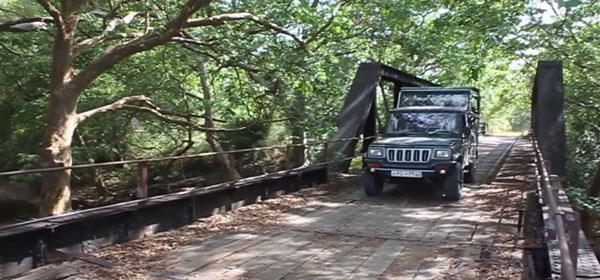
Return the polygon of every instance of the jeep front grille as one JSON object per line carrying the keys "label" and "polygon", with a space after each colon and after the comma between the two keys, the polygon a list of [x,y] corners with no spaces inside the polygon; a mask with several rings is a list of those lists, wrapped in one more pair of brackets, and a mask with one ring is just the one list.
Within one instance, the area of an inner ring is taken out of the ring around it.
{"label": "jeep front grille", "polygon": [[424,163],[428,162],[431,155],[431,149],[416,149],[394,148],[388,148],[387,151],[387,159],[389,162],[408,163]]}

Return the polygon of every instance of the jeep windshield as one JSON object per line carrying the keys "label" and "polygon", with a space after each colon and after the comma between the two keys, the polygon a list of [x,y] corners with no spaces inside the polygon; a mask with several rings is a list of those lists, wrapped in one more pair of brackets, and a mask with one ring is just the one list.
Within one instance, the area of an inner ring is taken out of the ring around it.
{"label": "jeep windshield", "polygon": [[460,135],[464,127],[464,115],[459,113],[451,112],[393,112],[388,123],[386,130],[386,135],[395,136],[410,135],[431,136],[436,135],[455,136]]}
{"label": "jeep windshield", "polygon": [[468,109],[469,97],[468,93],[435,93],[413,92],[401,92],[401,98],[399,103],[399,107],[426,106],[456,107],[459,107],[463,109]]}

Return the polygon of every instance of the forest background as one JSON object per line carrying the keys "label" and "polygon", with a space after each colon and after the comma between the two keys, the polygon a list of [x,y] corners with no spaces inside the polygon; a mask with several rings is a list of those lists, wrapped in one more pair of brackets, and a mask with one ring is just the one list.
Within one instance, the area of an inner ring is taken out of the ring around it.
{"label": "forest background", "polygon": [[[336,119],[360,61],[379,61],[426,79],[448,86],[475,86],[482,90],[483,119],[493,132],[526,132],[529,127],[529,98],[537,60],[563,60],[565,69],[569,160],[568,193],[584,214],[588,234],[595,234],[596,217],[600,210],[600,105],[599,84],[600,3],[596,1],[452,0],[232,0],[228,1],[120,0],[27,1],[0,0],[0,167],[2,171],[35,167],[44,167],[238,149],[285,143],[301,143],[307,139],[326,139],[334,133]],[[36,215],[50,215],[125,199],[136,182],[135,165],[70,171],[49,175],[25,175],[0,178],[4,186],[21,186],[23,192],[42,192]],[[201,177],[205,185],[275,170],[285,163],[299,165],[307,160],[304,149],[272,151],[154,164],[150,175],[152,184]],[[130,186],[123,195],[122,186]]]}

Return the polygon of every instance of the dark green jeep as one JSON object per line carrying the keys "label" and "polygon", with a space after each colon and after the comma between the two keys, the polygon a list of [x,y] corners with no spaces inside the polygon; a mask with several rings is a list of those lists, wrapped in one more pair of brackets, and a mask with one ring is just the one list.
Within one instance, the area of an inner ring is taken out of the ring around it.
{"label": "dark green jeep", "polygon": [[397,181],[416,180],[424,180],[437,183],[443,187],[445,195],[449,200],[456,201],[461,198],[461,191],[464,180],[469,181],[473,179],[477,154],[477,129],[470,126],[476,117],[471,111],[461,107],[422,106],[418,107],[403,107],[392,110],[387,126],[383,135],[371,143],[363,159],[365,165],[364,186],[366,194],[370,196],[381,194],[385,178]]}

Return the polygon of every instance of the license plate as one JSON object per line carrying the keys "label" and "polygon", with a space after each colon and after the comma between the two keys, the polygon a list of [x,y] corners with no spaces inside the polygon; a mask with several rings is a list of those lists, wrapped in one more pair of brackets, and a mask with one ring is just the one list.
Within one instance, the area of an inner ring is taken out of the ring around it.
{"label": "license plate", "polygon": [[422,178],[422,172],[420,171],[401,170],[392,170],[391,172],[391,176],[394,177],[398,177],[417,178]]}

